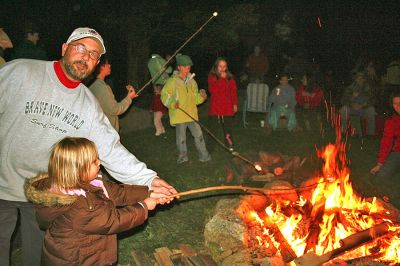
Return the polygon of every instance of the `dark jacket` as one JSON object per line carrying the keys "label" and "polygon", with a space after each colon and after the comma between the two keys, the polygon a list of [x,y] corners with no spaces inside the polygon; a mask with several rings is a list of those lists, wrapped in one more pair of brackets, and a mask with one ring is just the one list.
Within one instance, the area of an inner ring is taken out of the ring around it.
{"label": "dark jacket", "polygon": [[46,230],[42,251],[42,265],[111,265],[117,261],[117,233],[130,229],[143,223],[147,217],[147,207],[137,203],[149,196],[148,186],[119,185],[109,182],[103,182],[110,198],[106,197],[102,189],[89,184],[81,186],[87,194],[84,196],[68,195],[49,192],[50,181],[47,175],[43,174],[31,179],[27,179],[25,186],[26,197],[35,204],[36,214],[40,227]]}

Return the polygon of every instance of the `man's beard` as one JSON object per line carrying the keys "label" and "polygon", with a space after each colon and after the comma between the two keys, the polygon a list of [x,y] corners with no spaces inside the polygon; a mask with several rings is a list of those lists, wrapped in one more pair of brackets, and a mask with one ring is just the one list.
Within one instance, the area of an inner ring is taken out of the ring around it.
{"label": "man's beard", "polygon": [[[85,79],[91,72],[92,71],[89,71],[87,63],[83,60],[78,60],[74,61],[71,63],[66,61],[65,56],[62,60],[65,70],[69,76],[75,80],[77,80],[81,81]],[[80,64],[84,66],[85,68],[85,70],[81,71],[73,67],[77,64]]]}

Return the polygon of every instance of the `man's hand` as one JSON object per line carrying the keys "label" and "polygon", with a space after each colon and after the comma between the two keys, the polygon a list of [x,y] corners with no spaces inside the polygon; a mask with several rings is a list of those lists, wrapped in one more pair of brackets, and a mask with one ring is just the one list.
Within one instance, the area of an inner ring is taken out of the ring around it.
{"label": "man's hand", "polygon": [[207,99],[207,94],[205,90],[204,89],[200,89],[200,91],[199,92],[201,97],[205,100]]}
{"label": "man's hand", "polygon": [[172,195],[177,193],[177,192],[174,187],[173,187],[167,183],[167,182],[160,178],[156,177],[153,181],[151,185],[152,187],[152,193],[150,194],[150,198],[154,198],[158,199],[158,203],[161,204],[170,203],[173,199]]}
{"label": "man's hand", "polygon": [[138,96],[135,91],[134,87],[132,85],[128,84],[126,87],[127,91],[128,89],[128,94],[127,96],[131,99],[133,99],[137,97]]}

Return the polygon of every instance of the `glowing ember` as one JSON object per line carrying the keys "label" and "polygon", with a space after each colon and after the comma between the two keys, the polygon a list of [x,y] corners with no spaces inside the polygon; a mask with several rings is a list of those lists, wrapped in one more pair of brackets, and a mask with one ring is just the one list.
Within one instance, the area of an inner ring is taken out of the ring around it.
{"label": "glowing ember", "polygon": [[345,254],[346,258],[359,257],[382,254],[378,259],[374,256],[374,260],[389,262],[393,264],[400,262],[400,227],[393,224],[390,219],[390,212],[383,207],[375,198],[370,202],[363,199],[356,194],[349,179],[350,173],[346,166],[348,162],[345,153],[345,145],[341,143],[340,138],[336,145],[330,144],[317,154],[324,160],[323,175],[315,177],[317,185],[313,189],[312,193],[299,191],[299,202],[294,202],[279,200],[266,207],[265,212],[249,211],[238,211],[247,216],[242,219],[250,226],[256,226],[261,228],[260,233],[256,237],[259,246],[268,247],[270,242],[282,253],[282,243],[273,228],[278,228],[289,246],[285,250],[293,251],[297,257],[309,252],[321,255],[338,248],[342,245],[341,240],[358,232],[368,229],[385,221],[391,223],[390,233],[377,238],[371,242]]}

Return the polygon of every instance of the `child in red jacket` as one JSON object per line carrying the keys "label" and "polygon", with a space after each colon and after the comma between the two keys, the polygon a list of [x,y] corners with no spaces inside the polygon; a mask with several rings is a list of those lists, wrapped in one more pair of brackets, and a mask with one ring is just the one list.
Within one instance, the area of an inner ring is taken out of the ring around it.
{"label": "child in red jacket", "polygon": [[309,121],[316,121],[319,125],[321,121],[321,115],[319,114],[322,100],[323,98],[323,92],[319,85],[315,81],[314,77],[308,73],[303,76],[302,83],[299,87],[296,92],[296,101],[298,106],[302,108],[301,113],[303,119],[304,126],[307,130],[311,130],[312,128]]}
{"label": "child in red jacket", "polygon": [[[220,123],[226,143],[232,150],[233,146],[231,136],[233,118],[237,111],[238,102],[236,81],[228,68],[227,61],[223,58],[217,58],[212,68],[208,77],[208,89],[211,95],[208,116],[209,116],[210,128],[216,129]],[[210,146],[212,142],[208,142]]]}

